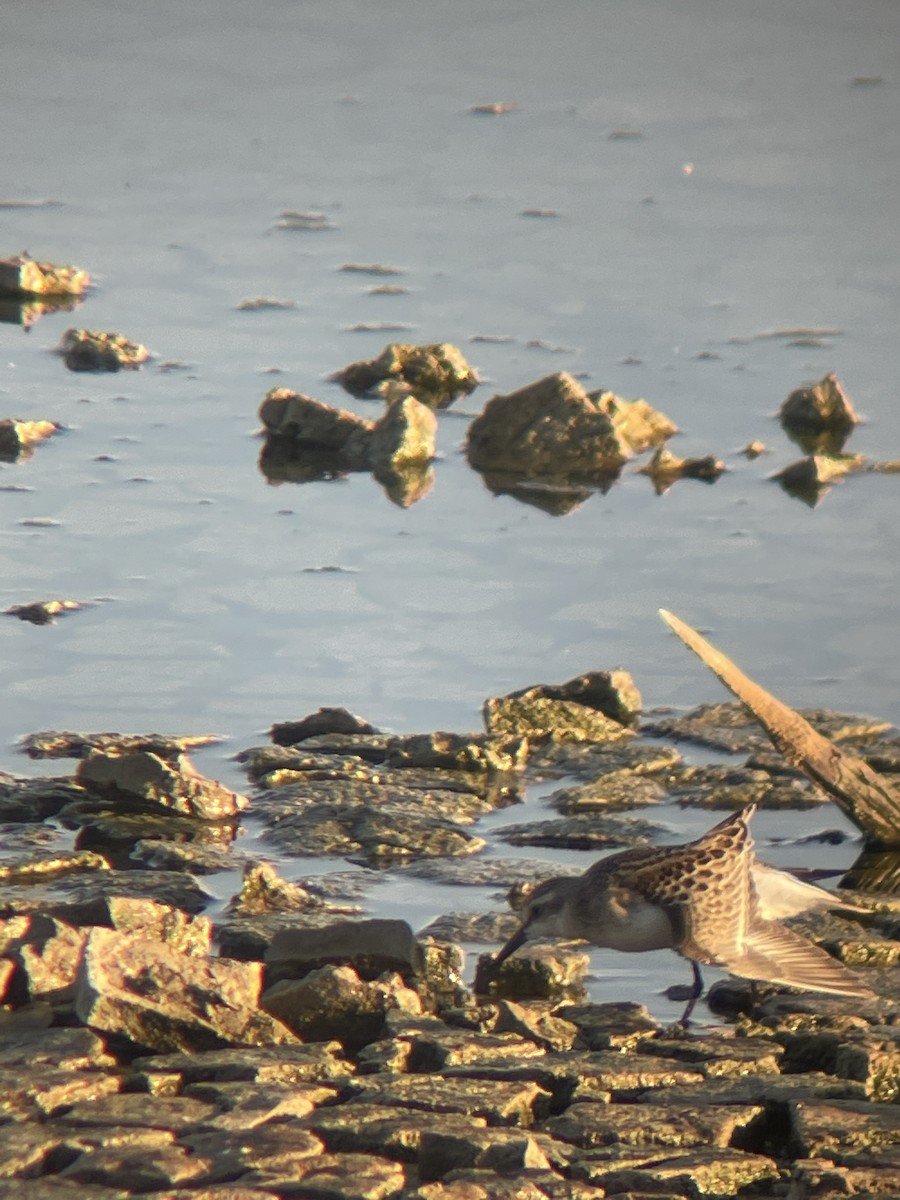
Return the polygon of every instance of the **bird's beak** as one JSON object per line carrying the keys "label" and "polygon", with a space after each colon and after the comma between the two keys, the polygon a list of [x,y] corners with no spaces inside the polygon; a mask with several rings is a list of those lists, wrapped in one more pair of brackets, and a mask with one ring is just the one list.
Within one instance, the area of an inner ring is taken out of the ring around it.
{"label": "bird's beak", "polygon": [[522,926],[507,942],[498,953],[493,960],[493,967],[497,968],[520,947],[526,942],[527,938],[526,926]]}

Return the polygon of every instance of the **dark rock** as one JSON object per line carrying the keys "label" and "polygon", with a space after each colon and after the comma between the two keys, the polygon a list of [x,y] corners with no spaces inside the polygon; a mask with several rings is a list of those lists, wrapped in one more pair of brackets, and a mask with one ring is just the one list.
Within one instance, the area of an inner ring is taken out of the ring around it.
{"label": "dark rock", "polygon": [[0,819],[4,822],[40,822],[59,813],[68,803],[85,798],[83,790],[67,778],[19,779],[9,776],[0,778]]}
{"label": "dark rock", "polygon": [[70,1165],[59,1173],[61,1178],[75,1181],[84,1188],[104,1187],[122,1188],[134,1193],[169,1190],[176,1187],[206,1180],[212,1171],[213,1162],[195,1154],[183,1145],[154,1145],[150,1154],[147,1146],[102,1146],[81,1155]]}
{"label": "dark rock", "polygon": [[70,1072],[91,1069],[97,1070],[115,1065],[115,1059],[106,1053],[105,1040],[92,1031],[84,1028],[8,1029],[0,1025],[0,1071],[13,1071],[45,1064]]}
{"label": "dark rock", "polygon": [[146,347],[113,332],[71,328],[64,332],[56,351],[63,355],[66,367],[74,371],[116,371],[122,368],[136,368],[149,359],[150,354]]}
{"label": "dark rock", "polygon": [[266,955],[267,981],[270,985],[282,979],[297,979],[324,965],[351,965],[363,979],[373,980],[386,971],[397,971],[407,980],[414,978],[422,969],[423,959],[422,950],[409,925],[401,920],[374,918],[354,921],[332,921],[324,928],[284,929],[274,940]]}
{"label": "dark rock", "polygon": [[201,1160],[210,1164],[204,1178],[211,1183],[238,1180],[245,1184],[267,1177],[302,1178],[310,1160],[316,1161],[323,1151],[322,1142],[309,1131],[299,1128],[296,1120],[265,1127],[256,1127],[248,1138],[245,1130],[235,1131],[212,1129],[186,1133],[179,1141]]}
{"label": "dark rock", "polygon": [[367,462],[367,448],[374,423],[348,411],[335,408],[311,397],[294,392],[286,388],[276,388],[268,392],[259,409],[259,418],[268,433],[290,438],[299,443],[331,451],[339,451],[346,469],[365,469]]}
{"label": "dark rock", "polygon": [[278,745],[289,746],[299,743],[310,737],[330,733],[355,734],[371,734],[379,732],[362,718],[350,713],[347,709],[339,707],[333,708],[323,707],[299,721],[288,721],[274,724],[270,731],[271,740]]}
{"label": "dark rock", "polygon": [[578,1027],[581,1041],[588,1049],[597,1051],[613,1048],[624,1050],[634,1049],[650,1035],[658,1032],[659,1028],[644,1005],[630,1002],[604,1004],[566,1005],[557,1009],[557,1015],[573,1023]]}
{"label": "dark rock", "polygon": [[467,457],[472,466],[481,471],[505,471],[530,478],[587,479],[615,476],[632,453],[607,412],[567,373],[548,376],[511,394],[495,396],[489,401],[481,415],[470,424],[467,442]]}
{"label": "dark rock", "polygon": [[592,812],[612,812],[659,804],[667,797],[666,788],[659,781],[627,771],[606,773],[591,783],[577,784],[555,791],[548,799],[557,811],[569,815]]}
{"label": "dark rock", "polygon": [[421,1138],[418,1163],[420,1179],[427,1182],[443,1178],[455,1170],[471,1168],[496,1171],[501,1174],[516,1175],[523,1171],[550,1169],[550,1162],[536,1138],[523,1131],[491,1128],[482,1130],[433,1129],[424,1132]]}
{"label": "dark rock", "polygon": [[584,977],[590,962],[588,953],[560,949],[555,946],[531,944],[511,955],[497,969],[493,955],[479,955],[474,982],[475,993],[519,999],[554,999],[579,997],[584,994]]}
{"label": "dark rock", "polygon": [[[180,909],[187,913],[197,913],[209,903],[210,896],[185,872],[108,871],[84,877],[65,878],[55,881],[51,892],[31,888],[26,895],[8,894],[6,898],[0,898],[0,915],[18,912],[44,912],[61,918],[75,925],[113,925],[110,913],[114,902],[128,899],[154,902],[161,910]],[[159,919],[166,920],[160,912]]]}
{"label": "dark rock", "polygon": [[107,1126],[120,1127],[136,1126],[168,1130],[177,1134],[205,1123],[215,1115],[217,1110],[215,1105],[197,1099],[180,1096],[148,1098],[145,1093],[121,1093],[86,1102],[76,1103],[57,1119],[65,1126],[90,1128]]}
{"label": "dark rock", "polygon": [[129,860],[152,870],[185,871],[195,875],[215,874],[224,871],[236,871],[247,868],[247,860],[245,856],[232,850],[228,846],[207,842],[175,842],[159,837],[142,837],[134,844],[128,855]]}
{"label": "dark rock", "polygon": [[339,1040],[350,1053],[377,1039],[382,1029],[388,1008],[400,1008],[414,1014],[421,1013],[421,1004],[417,993],[406,987],[398,976],[385,976],[376,981],[364,981],[348,966],[327,965],[308,973],[303,979],[283,979],[268,988],[260,999],[261,1007],[306,1041]]}
{"label": "dark rock", "polygon": [[487,728],[493,735],[521,737],[527,742],[544,740],[608,743],[631,737],[634,733],[618,722],[577,701],[551,698],[538,694],[526,694],[518,698],[488,699],[483,706],[483,717]]}
{"label": "dark rock", "polygon": [[630,674],[622,670],[589,672],[557,685],[537,685],[511,693],[503,699],[528,699],[540,697],[552,700],[569,700],[601,713],[622,725],[633,726],[641,712],[642,702],[640,694]]}

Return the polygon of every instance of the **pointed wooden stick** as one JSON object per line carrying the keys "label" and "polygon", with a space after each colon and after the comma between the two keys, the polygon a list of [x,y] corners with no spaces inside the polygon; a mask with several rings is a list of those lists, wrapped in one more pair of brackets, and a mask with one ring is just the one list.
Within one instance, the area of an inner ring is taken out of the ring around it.
{"label": "pointed wooden stick", "polygon": [[744,705],[760,723],[776,747],[790,764],[800,769],[831,796],[851,821],[862,831],[867,843],[882,846],[900,846],[900,789],[887,778],[878,774],[862,759],[846,752],[818,732],[801,716],[746,676],[725,656],[688,625],[666,610],[659,609],[662,619]]}

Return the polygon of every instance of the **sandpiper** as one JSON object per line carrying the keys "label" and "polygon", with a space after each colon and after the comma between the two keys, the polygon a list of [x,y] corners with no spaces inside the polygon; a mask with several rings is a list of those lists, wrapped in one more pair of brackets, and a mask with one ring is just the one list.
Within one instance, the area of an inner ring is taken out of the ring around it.
{"label": "sandpiper", "polygon": [[599,861],[580,876],[550,878],[527,893],[520,908],[521,927],[494,958],[494,969],[526,942],[537,938],[580,939],[601,947],[631,952],[671,948],[692,963],[693,987],[680,1023],[685,1025],[703,988],[699,964],[714,965],[741,977],[845,996],[873,998],[871,988],[809,939],[783,926],[779,919],[814,909],[837,908],[856,913],[867,911],[841,902],[835,895],[757,860],[748,824],[757,806],[749,805],[689,844],[629,849]]}

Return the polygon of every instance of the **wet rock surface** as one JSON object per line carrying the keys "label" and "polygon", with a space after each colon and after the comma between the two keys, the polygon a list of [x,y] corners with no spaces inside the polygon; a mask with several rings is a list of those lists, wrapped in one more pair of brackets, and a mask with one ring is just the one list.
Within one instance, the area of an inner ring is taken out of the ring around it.
{"label": "wet rock surface", "polygon": [[[729,1013],[729,1023],[715,1028],[665,1030],[639,1005],[586,1002],[584,944],[534,943],[495,969],[491,953],[477,963],[474,993],[465,985],[460,940],[498,945],[517,924],[510,910],[448,914],[417,935],[404,921],[372,917],[366,908],[373,877],[387,865],[453,888],[490,887],[513,903],[554,866],[479,856],[478,820],[522,799],[529,780],[539,778],[560,818],[493,822],[496,840],[602,848],[644,844],[671,830],[625,810],[675,801],[701,807],[819,803],[744,723],[737,706],[708,706],[682,719],[654,716],[649,737],[632,728],[641,704],[627,681],[610,674],[525,690],[525,699],[599,712],[602,691],[625,738],[573,740],[535,731],[534,714],[506,706],[500,733],[393,737],[344,710],[325,710],[273,728],[273,744],[241,752],[251,784],[249,806],[219,809],[220,789],[189,767],[184,739],[42,734],[23,745],[31,754],[79,756],[75,778],[0,781],[0,798],[19,809],[19,850],[0,862],[0,1181],[14,1182],[19,1197],[165,1195],[193,1200],[274,1197],[488,1198],[813,1196],[900,1193],[900,1044],[894,1001],[851,1001],[722,983],[710,999]],[[869,977],[881,997],[895,996],[900,924],[895,906],[847,893],[873,909],[865,921],[805,917],[804,931]],[[242,810],[285,855],[337,854],[364,862],[367,869],[299,880],[230,848]],[[891,740],[881,724],[819,711],[813,718],[839,740],[892,765]],[[742,765],[686,765],[662,736],[696,739],[746,756]],[[211,897],[200,881],[241,871],[211,920]],[[31,838],[49,817],[75,838],[72,850]]]}

